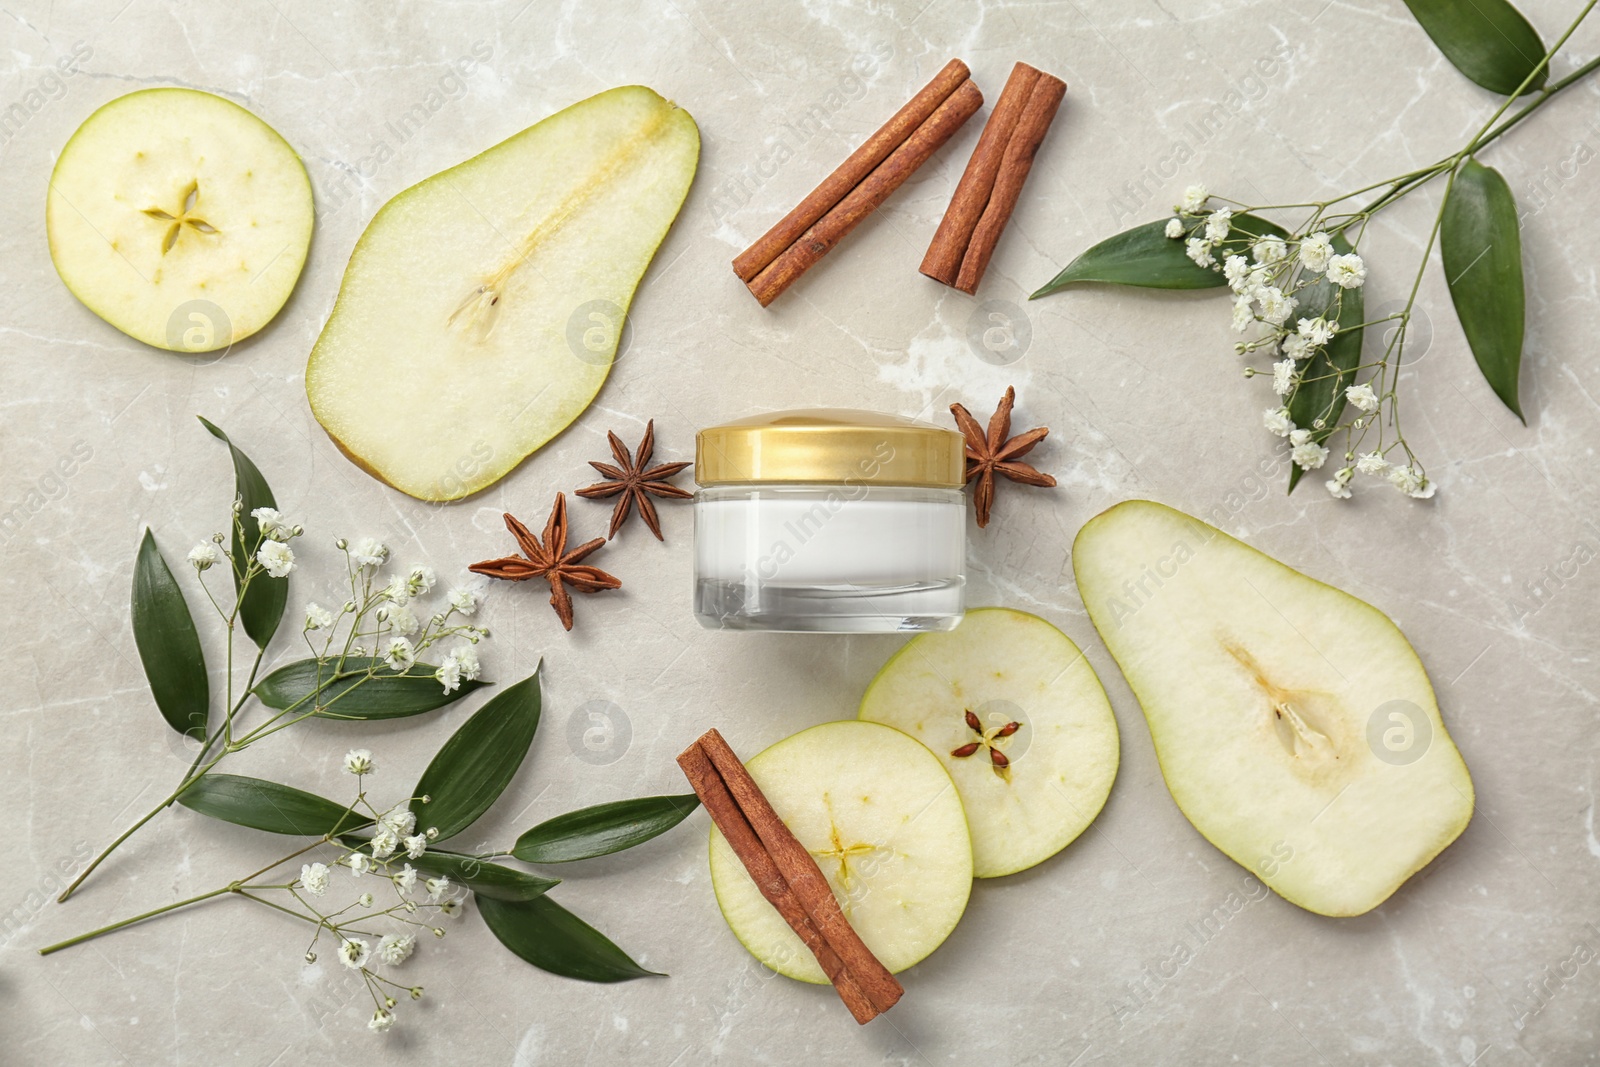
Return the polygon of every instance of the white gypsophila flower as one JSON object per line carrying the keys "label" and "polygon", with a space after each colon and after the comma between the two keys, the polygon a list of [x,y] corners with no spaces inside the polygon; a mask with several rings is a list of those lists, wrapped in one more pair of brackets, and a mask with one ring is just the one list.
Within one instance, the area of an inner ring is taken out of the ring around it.
{"label": "white gypsophila flower", "polygon": [[1283,261],[1287,253],[1286,243],[1280,238],[1269,235],[1258,239],[1251,247],[1252,255],[1258,264],[1270,266]]}
{"label": "white gypsophila flower", "polygon": [[379,567],[387,560],[389,553],[388,547],[376,539],[368,537],[354,542],[348,549],[351,560],[360,567]]}
{"label": "white gypsophila flower", "polygon": [[[408,893],[414,888],[417,880],[417,871],[410,863],[406,863],[398,874],[393,875],[394,883],[402,893]],[[407,839],[408,843],[412,839]]]}
{"label": "white gypsophila flower", "polygon": [[425,834],[416,834],[405,838],[403,843],[406,850],[407,857],[411,859],[418,859],[424,854],[428,840]]}
{"label": "white gypsophila flower", "polygon": [[1243,294],[1246,290],[1247,278],[1250,272],[1250,264],[1244,256],[1235,254],[1227,257],[1224,262],[1223,267],[1224,276],[1230,287],[1236,294]]}
{"label": "white gypsophila flower", "polygon": [[1262,319],[1275,326],[1281,326],[1293,311],[1298,302],[1295,298],[1287,296],[1277,286],[1268,286],[1256,293],[1260,304]]}
{"label": "white gypsophila flower", "polygon": [[393,830],[386,828],[380,828],[371,836],[370,843],[372,855],[375,859],[383,859],[393,854],[399,846],[399,836]]}
{"label": "white gypsophila flower", "polygon": [[1251,297],[1242,295],[1235,298],[1233,304],[1231,326],[1234,331],[1242,333],[1246,331],[1255,320]]}
{"label": "white gypsophila flower", "polygon": [[1333,256],[1328,262],[1327,277],[1344,289],[1360,288],[1364,283],[1367,273],[1364,263],[1360,256],[1354,253]]}
{"label": "white gypsophila flower", "polygon": [[411,567],[406,578],[408,591],[411,596],[419,596],[430,591],[436,583],[436,577],[433,569],[425,565],[418,564]]}
{"label": "white gypsophila flower", "polygon": [[368,1023],[369,1030],[380,1033],[388,1031],[394,1026],[395,1016],[393,1012],[381,1008],[376,1010],[374,1014]]}
{"label": "white gypsophila flower", "polygon": [[1327,269],[1330,258],[1335,254],[1331,240],[1327,232],[1317,231],[1302,240],[1299,250],[1300,263],[1311,272],[1320,273]]}
{"label": "white gypsophila flower", "polygon": [[379,596],[397,605],[405,605],[410,598],[408,584],[405,577],[397,574],[390,577],[382,590],[380,590]]}
{"label": "white gypsophila flower", "polygon": [[1280,396],[1286,396],[1293,390],[1296,364],[1292,358],[1287,358],[1273,365],[1273,391]]}
{"label": "white gypsophila flower", "polygon": [[474,647],[469,643],[457,647],[451,654],[456,661],[460,669],[462,677],[467,680],[477,680],[481,670],[481,665]]}
{"label": "white gypsophila flower", "polygon": [[1351,467],[1345,467],[1338,470],[1333,478],[1326,481],[1325,486],[1330,495],[1337,499],[1350,499],[1353,494],[1349,484],[1353,472]]}
{"label": "white gypsophila flower", "polygon": [[1286,407],[1267,408],[1263,414],[1263,427],[1278,437],[1287,437],[1295,428]]}
{"label": "white gypsophila flower", "polygon": [[480,598],[472,589],[454,588],[448,592],[447,601],[452,609],[464,616],[472,616],[478,609]]}
{"label": "white gypsophila flower", "polygon": [[376,864],[369,856],[360,852],[353,852],[346,858],[345,863],[351,871],[353,877],[360,878],[364,872],[376,869]]}
{"label": "white gypsophila flower", "polygon": [[397,806],[382,814],[379,818],[379,826],[392,831],[401,838],[411,833],[415,827],[416,816],[406,805]]}
{"label": "white gypsophila flower", "polygon": [[216,543],[209,541],[201,541],[187,554],[187,561],[199,571],[203,571],[221,562],[224,557]]}
{"label": "white gypsophila flower", "polygon": [[1296,333],[1287,335],[1282,344],[1282,350],[1285,356],[1296,361],[1305,359],[1314,354],[1315,349],[1306,338]]}
{"label": "white gypsophila flower", "polygon": [[1185,232],[1185,228],[1182,222],[1179,218],[1174,217],[1168,220],[1164,232],[1166,237],[1170,239],[1178,239],[1183,237]]}
{"label": "white gypsophila flower", "polygon": [[390,966],[397,966],[405,962],[413,953],[415,946],[415,937],[410,935],[401,936],[387,933],[379,941],[376,952],[377,957],[381,962]]}
{"label": "white gypsophila flower", "polygon": [[347,752],[343,761],[344,768],[350,773],[358,775],[365,775],[374,773],[374,764],[372,754],[368,749],[352,749]]}
{"label": "white gypsophila flower", "polygon": [[307,605],[305,627],[306,631],[315,631],[327,629],[333,625],[334,617],[330,611],[313,602]]}
{"label": "white gypsophila flower", "polygon": [[1321,315],[1313,319],[1301,318],[1297,324],[1297,333],[1311,344],[1319,346],[1327,344],[1337,332],[1338,326],[1336,321],[1330,321]]}
{"label": "white gypsophila flower", "polygon": [[1356,460],[1356,470],[1365,475],[1380,475],[1388,469],[1389,464],[1381,452],[1375,450],[1363,454]]}
{"label": "white gypsophila flower", "polygon": [[421,626],[415,614],[407,604],[393,604],[382,610],[382,617],[396,633],[408,637],[416,633]]}
{"label": "white gypsophila flower", "polygon": [[263,537],[273,540],[285,541],[294,535],[294,524],[285,519],[278,510],[268,507],[260,507],[252,510],[250,514],[256,521]]}
{"label": "white gypsophila flower", "polygon": [[286,543],[278,541],[265,541],[256,552],[256,558],[268,575],[274,578],[284,578],[294,569],[295,559],[293,551]]}
{"label": "white gypsophila flower", "polygon": [[1329,453],[1329,449],[1312,441],[1308,440],[1294,446],[1291,455],[1293,462],[1302,468],[1308,470],[1320,468],[1324,463]]}
{"label": "white gypsophila flower", "polygon": [[1209,192],[1206,186],[1202,184],[1193,184],[1186,187],[1180,207],[1182,213],[1191,215],[1199,213],[1204,206],[1209,196]]}
{"label": "white gypsophila flower", "polygon": [[[358,903],[361,907],[368,908],[372,907],[374,900],[374,896],[369,892],[361,895],[358,899]],[[376,865],[373,865],[375,870]]]}
{"label": "white gypsophila flower", "polygon": [[1207,240],[1215,244],[1225,241],[1229,234],[1231,227],[1232,209],[1222,208],[1213,212],[1207,217],[1205,225],[1205,235]]}
{"label": "white gypsophila flower", "polygon": [[444,875],[428,878],[425,882],[430,902],[437,902],[451,887],[450,879]]}
{"label": "white gypsophila flower", "polygon": [[463,908],[463,904],[461,898],[451,898],[440,903],[438,907],[438,913],[447,917],[454,917],[460,914]]}
{"label": "white gypsophila flower", "polygon": [[299,881],[305,890],[315,896],[321,896],[327,891],[329,884],[329,868],[320,861],[302,866]]}
{"label": "white gypsophila flower", "polygon": [[343,940],[339,947],[338,953],[341,963],[352,969],[358,969],[364,966],[370,956],[370,946],[365,940],[358,938],[352,938]]}
{"label": "white gypsophila flower", "polygon": [[1200,238],[1192,237],[1185,242],[1187,256],[1199,267],[1209,267],[1215,264],[1216,260],[1211,251],[1210,243]]}
{"label": "white gypsophila flower", "polygon": [[415,650],[410,640],[403,636],[394,636],[388,640],[383,657],[385,664],[397,672],[403,672],[409,669],[415,662]]}
{"label": "white gypsophila flower", "polygon": [[435,679],[440,682],[446,694],[453,692],[460,687],[461,675],[459,663],[453,655],[449,655],[441,663],[434,675]]}
{"label": "white gypsophila flower", "polygon": [[1379,401],[1369,382],[1347,387],[1345,391],[1346,399],[1364,413],[1371,413],[1377,410]]}
{"label": "white gypsophila flower", "polygon": [[1310,442],[1312,435],[1311,429],[1297,428],[1292,430],[1288,436],[1289,443],[1293,446],[1297,446]]}
{"label": "white gypsophila flower", "polygon": [[1395,488],[1409,496],[1418,499],[1427,499],[1434,495],[1434,485],[1413,465],[1396,466],[1388,473],[1388,479]]}

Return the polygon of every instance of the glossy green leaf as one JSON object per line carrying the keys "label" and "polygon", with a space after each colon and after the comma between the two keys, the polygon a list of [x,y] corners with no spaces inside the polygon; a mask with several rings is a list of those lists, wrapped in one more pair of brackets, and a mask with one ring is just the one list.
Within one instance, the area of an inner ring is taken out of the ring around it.
{"label": "glossy green leaf", "polygon": [[520,836],[511,854],[521,860],[538,863],[556,863],[573,861],[615,853],[645,842],[674,827],[699,806],[698,796],[691,794],[651,796],[600,804],[564,814],[541,823]]}
{"label": "glossy green leaf", "polygon": [[[471,716],[439,750],[412,791],[411,810],[416,814],[418,827],[438,828],[437,840],[444,840],[466,829],[492,805],[516,774],[532,742],[540,717],[541,701],[540,676],[537,668],[531,676],[499,693]],[[420,798],[430,797],[425,805]]]}
{"label": "glossy green leaf", "polygon": [[234,824],[279,834],[320,837],[326,834],[344,832],[368,824],[371,820],[347,810],[347,806],[290,786],[255,778],[230,774],[208,773],[199,778],[178,796],[179,803],[204,815]]}
{"label": "glossy green leaf", "polygon": [[147,527],[136,558],[131,601],[132,630],[151,691],[160,712],[174,730],[198,740],[205,739],[209,704],[209,685],[203,655],[194,623],[182,592]]}
{"label": "glossy green leaf", "polygon": [[[1166,218],[1113,235],[1082,253],[1047,284],[1031,295],[1030,300],[1050,294],[1074,283],[1095,282],[1142,287],[1181,290],[1221,287],[1227,284],[1221,270],[1197,266],[1186,254],[1185,240],[1165,237]],[[1268,220],[1248,214],[1235,215],[1228,240],[1214,252],[1219,266],[1227,255],[1247,252],[1249,243],[1263,235],[1285,236],[1285,230]]]}
{"label": "glossy green leaf", "polygon": [[409,861],[418,869],[432,875],[445,875],[455,883],[465,885],[479,896],[506,901],[528,901],[539,897],[554,886],[560,884],[560,880],[541,877],[528,872],[488,862],[469,855],[428,849],[419,859]]}
{"label": "glossy green leaf", "polygon": [[[1297,426],[1312,429],[1312,439],[1320,443],[1329,437],[1339,422],[1346,405],[1345,389],[1355,384],[1355,369],[1359,366],[1363,341],[1364,301],[1362,288],[1343,289],[1323,277],[1295,293],[1298,302],[1290,324],[1302,318],[1334,317],[1336,307],[1339,329],[1333,339],[1303,365],[1302,381],[1288,407],[1290,418]],[[1337,254],[1347,254],[1354,250],[1341,232],[1331,238]],[[1292,492],[1306,471],[1292,463],[1288,491]],[[1324,423],[1323,429],[1316,429],[1314,423],[1320,417]]]}
{"label": "glossy green leaf", "polygon": [[301,707],[321,686],[319,702],[326,710],[317,713],[323,718],[370,720],[402,717],[427,712],[447,705],[489,683],[462,679],[458,689],[446,694],[440,682],[433,677],[436,666],[419,662],[402,674],[390,670],[377,658],[347,657],[340,671],[332,660],[323,665],[313,658],[296,661],[273,671],[256,686],[254,692],[264,705],[279,710]]}
{"label": "glossy green leaf", "polygon": [[1483,376],[1505,405],[1525,422],[1519,401],[1518,384],[1525,326],[1525,298],[1519,227],[1515,199],[1505,179],[1495,170],[1469,159],[1454,177],[1444,208],[1440,233],[1441,257],[1446,279],[1464,333]]}
{"label": "glossy green leaf", "polygon": [[481,896],[476,904],[490,930],[511,951],[540,969],[562,976],[595,982],[615,982],[660,975],[642,967],[602,934],[546,896],[525,902],[510,902]]}
{"label": "glossy green leaf", "polygon": [[[1405,0],[1410,11],[1448,60],[1464,75],[1482,87],[1505,96],[1512,94],[1542,60],[1546,50],[1536,30],[1509,0]],[[1547,79],[1547,64],[1528,85],[1530,91],[1541,87]]]}
{"label": "glossy green leaf", "polygon": [[[204,417],[199,419],[211,434],[228,445],[236,474],[236,496],[244,501],[241,519],[243,539],[236,527],[232,549],[234,559],[242,564],[247,558],[245,545],[256,545],[260,535],[258,523],[250,514],[254,509],[264,507],[276,508],[275,498],[263,475],[246,454],[233,444],[227,434]],[[272,578],[264,572],[253,578],[240,606],[240,619],[246,633],[258,647],[264,648],[274,635],[285,609],[288,587],[288,578]],[[239,576],[235,571],[235,590],[239,588]]]}

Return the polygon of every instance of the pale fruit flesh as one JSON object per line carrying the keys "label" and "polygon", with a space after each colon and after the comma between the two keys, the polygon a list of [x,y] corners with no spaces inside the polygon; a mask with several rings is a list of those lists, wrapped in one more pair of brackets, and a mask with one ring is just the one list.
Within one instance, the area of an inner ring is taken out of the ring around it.
{"label": "pale fruit flesh", "polygon": [[1465,765],[1443,724],[1427,675],[1408,641],[1389,619],[1367,603],[1306,576],[1181,512],[1144,500],[1118,505],[1087,523],[1075,541],[1072,563],[1089,613],[1143,708],[1166,782],[1181,811],[1207,839],[1289,901],[1332,917],[1362,914],[1378,905],[1462,833],[1473,811],[1473,787]]}
{"label": "pale fruit flesh", "polygon": [[377,212],[352,254],[336,304],[309,360],[306,385],[313,412],[330,435],[362,468],[410,495],[429,500],[458,499],[495,482],[573,421],[591,402],[609,373],[633,293],[685,198],[698,164],[699,132],[688,113],[645,87],[627,86],[581,101],[479,155],[397,194]]}
{"label": "pale fruit flesh", "polygon": [[[780,741],[746,762],[748,770],[782,820],[817,861],[849,921],[868,948],[892,972],[900,972],[924,958],[944,941],[964,912],[972,881],[971,853],[965,819],[955,789],[937,760],[917,742],[885,726],[850,720],[816,726]],[[710,873],[719,906],[733,933],[761,963],[793,979],[820,984],[828,981],[813,955],[760,892],[721,833],[713,825],[710,838]]]}
{"label": "pale fruit flesh", "polygon": [[[970,610],[954,631],[916,636],[882,668],[863,696],[859,717],[899,729],[922,743],[940,759],[960,792],[972,837],[975,876],[992,878],[1032,867],[1063,849],[1089,826],[1107,800],[1119,763],[1119,737],[1111,706],[1091,665],[1071,639],[1043,618],[1009,608]],[[965,719],[968,711],[976,715],[982,731],[974,731]],[[999,766],[989,750],[999,751],[1005,765]],[[1014,733],[1005,732],[1010,722],[1021,724]]]}
{"label": "pale fruit flesh", "polygon": [[85,121],[63,149],[52,175],[45,213],[50,247],[57,271],[74,295],[104,320],[135,339],[160,348],[193,353],[223,349],[259,330],[278,313],[294,288],[307,254],[315,218],[311,185],[298,155],[274,130],[244,108],[207,92],[163,87],[131,93],[105,104]]}

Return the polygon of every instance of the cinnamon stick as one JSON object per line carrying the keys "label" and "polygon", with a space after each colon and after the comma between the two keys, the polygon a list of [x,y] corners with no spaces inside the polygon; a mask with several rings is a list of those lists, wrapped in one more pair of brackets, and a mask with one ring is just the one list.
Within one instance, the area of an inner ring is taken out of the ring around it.
{"label": "cinnamon stick", "polygon": [[916,130],[858,185],[746,284],[764,308],[834,247],[922,165],[982,104],[982,94],[970,79],[961,83]]}
{"label": "cinnamon stick", "polygon": [[967,64],[953,58],[933,79],[826,178],[794,209],[732,262],[735,272],[742,281],[749,282],[840,201],[929,118],[941,103],[971,76]]}
{"label": "cinnamon stick", "polygon": [[[1002,232],[1017,203],[1036,154],[1063,100],[1066,87],[1061,79],[1018,62],[989,123],[1016,114],[1011,129],[998,131],[981,162],[977,156],[985,147],[982,137],[924,261],[922,272],[969,294],[974,293],[995,251]],[[948,264],[959,254],[959,267],[952,276]],[[977,218],[967,231],[967,219]]]}
{"label": "cinnamon stick", "polygon": [[719,732],[713,728],[677,759],[711,816],[762,892],[818,958],[820,965],[858,1022],[864,1023],[895,1004],[903,993],[901,985],[871,952],[849,924],[815,860],[781,820]]}

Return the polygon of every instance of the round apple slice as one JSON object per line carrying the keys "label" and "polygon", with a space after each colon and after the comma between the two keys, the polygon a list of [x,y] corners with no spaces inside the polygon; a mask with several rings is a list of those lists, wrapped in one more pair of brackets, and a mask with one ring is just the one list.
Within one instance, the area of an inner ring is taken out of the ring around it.
{"label": "round apple slice", "polygon": [[1034,615],[1009,609],[992,608],[970,611],[954,631],[919,635],[892,657],[870,684],[861,703],[859,718],[891,726],[922,742],[943,762],[959,791],[971,831],[975,876],[992,878],[1029,868],[1061,850],[1087,828],[1106,802],[1119,762],[1119,739],[1114,715],[1096,674],[1077,646],[1055,626]]}
{"label": "round apple slice", "polygon": [[[918,963],[944,941],[964,912],[972,883],[972,860],[966,820],[950,778],[930,752],[903,734],[874,724],[848,720],[813,727],[774,744],[747,762],[748,770],[778,815],[818,862],[847,918],[864,943],[892,973]],[[710,871],[719,907],[735,935],[758,960],[780,974],[822,985],[828,980],[812,954],[756,886],[722,834],[713,825],[710,842]]]}
{"label": "round apple slice", "polygon": [[64,147],[52,174],[45,220],[53,262],[69,290],[93,312],[131,337],[157,347],[191,354],[222,349],[262,328],[282,307],[296,283],[307,253],[314,219],[311,185],[297,153],[270,127],[242,107],[203,91],[164,87],[125,94],[91,114]]}

